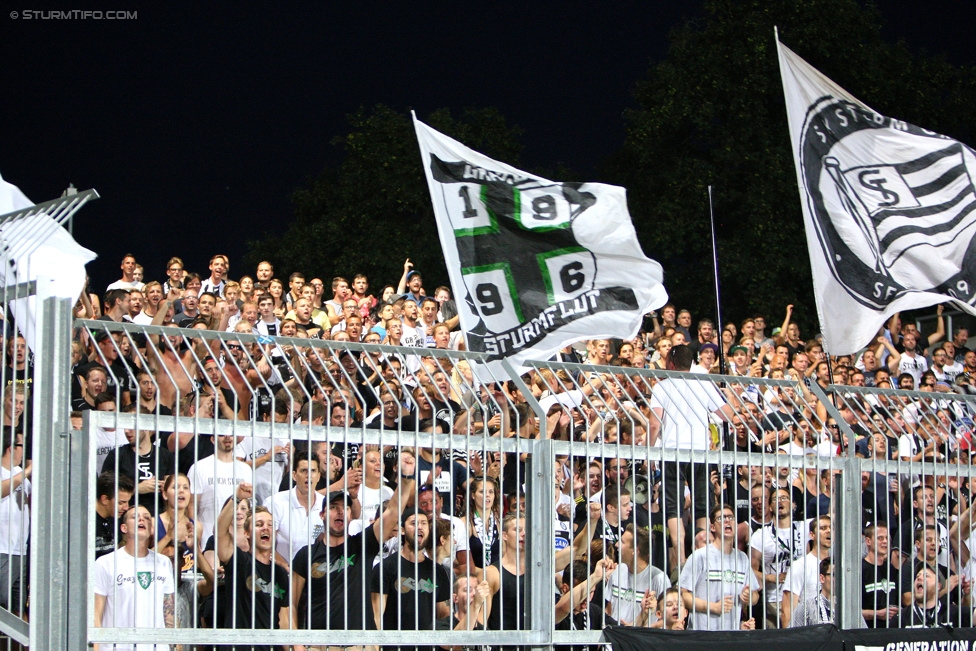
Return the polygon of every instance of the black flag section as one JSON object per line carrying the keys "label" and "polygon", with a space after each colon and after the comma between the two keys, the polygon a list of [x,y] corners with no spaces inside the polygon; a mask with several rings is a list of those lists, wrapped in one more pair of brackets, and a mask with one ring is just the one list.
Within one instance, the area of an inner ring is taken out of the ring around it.
{"label": "black flag section", "polygon": [[841,630],[830,624],[775,630],[737,631],[672,631],[627,627],[607,627],[603,633],[615,651],[684,651],[690,648],[706,648],[710,651],[753,651],[758,648],[788,649],[792,651],[863,651],[867,648],[882,648],[888,651],[973,651],[976,640],[976,630],[969,628],[860,629],[854,630]]}
{"label": "black flag section", "polygon": [[[441,183],[460,182],[477,184],[483,187],[482,198],[495,226],[483,232],[471,233],[457,238],[457,247],[462,270],[489,267],[504,262],[517,280],[517,296],[522,324],[531,321],[550,305],[547,288],[540,262],[547,254],[572,249],[584,251],[572,231],[572,220],[595,203],[593,194],[578,191],[581,184],[566,183],[551,186],[552,193],[557,193],[573,207],[569,223],[562,227],[539,229],[527,229],[516,216],[522,208],[520,204],[520,190],[540,188],[536,179],[493,173],[478,176],[466,175],[466,163],[446,162],[431,154],[431,170],[435,179]],[[565,282],[572,283],[575,277],[570,273]],[[532,209],[546,210],[544,203]],[[573,287],[574,292],[584,287]]]}

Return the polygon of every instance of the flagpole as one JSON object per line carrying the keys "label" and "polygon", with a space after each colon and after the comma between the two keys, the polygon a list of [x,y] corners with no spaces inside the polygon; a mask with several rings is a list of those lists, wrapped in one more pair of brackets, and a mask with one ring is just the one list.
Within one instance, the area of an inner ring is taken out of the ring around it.
{"label": "flagpole", "polygon": [[726,369],[725,356],[722,343],[723,324],[722,320],[720,302],[720,287],[716,237],[712,195],[712,186],[708,185],[708,192],[713,258],[713,266],[715,289],[716,306],[718,341],[718,351],[719,369],[720,373],[724,374]]}

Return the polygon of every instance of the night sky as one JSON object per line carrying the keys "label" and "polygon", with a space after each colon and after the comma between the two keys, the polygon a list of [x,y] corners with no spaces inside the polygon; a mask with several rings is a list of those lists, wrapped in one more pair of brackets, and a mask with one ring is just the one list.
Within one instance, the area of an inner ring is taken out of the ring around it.
{"label": "night sky", "polygon": [[[82,189],[96,188],[103,197],[79,211],[74,230],[77,240],[100,255],[88,268],[97,291],[119,276],[119,259],[130,250],[146,268],[146,278],[162,279],[165,262],[172,254],[183,257],[189,270],[205,273],[209,256],[220,251],[230,256],[232,279],[254,270],[240,265],[247,241],[285,228],[293,213],[288,197],[303,181],[340,160],[340,150],[329,141],[347,131],[346,114],[382,102],[398,110],[415,109],[422,118],[433,109],[496,106],[509,121],[524,128],[523,165],[552,167],[561,162],[596,181],[595,171],[624,141],[623,109],[633,105],[631,90],[653,61],[665,57],[668,30],[700,12],[701,1],[667,2],[451,3],[289,3],[285,6],[234,4],[181,9],[136,3],[86,4],[80,9],[137,11],[136,20],[27,20],[0,13],[4,135],[0,142],[0,174],[38,202],[58,197],[69,182]],[[941,0],[924,3],[881,0],[886,37],[944,54],[955,64],[976,62],[971,33],[976,17],[976,3]],[[19,12],[51,9],[24,2]],[[357,270],[326,270],[349,275]]]}

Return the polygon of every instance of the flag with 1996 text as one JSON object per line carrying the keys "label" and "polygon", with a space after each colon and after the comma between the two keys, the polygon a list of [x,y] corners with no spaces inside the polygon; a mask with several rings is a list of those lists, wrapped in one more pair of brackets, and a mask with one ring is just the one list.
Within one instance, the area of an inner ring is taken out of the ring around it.
{"label": "flag with 1996 text", "polygon": [[661,266],[643,254],[632,225],[623,188],[597,183],[560,183],[541,178],[484,156],[413,118],[448,271],[457,298],[460,319],[469,350],[488,354],[490,371],[497,376],[502,370],[491,366],[506,358],[519,371],[525,359],[544,360],[574,341],[596,338],[629,338],[637,335],[644,313],[667,303]]}

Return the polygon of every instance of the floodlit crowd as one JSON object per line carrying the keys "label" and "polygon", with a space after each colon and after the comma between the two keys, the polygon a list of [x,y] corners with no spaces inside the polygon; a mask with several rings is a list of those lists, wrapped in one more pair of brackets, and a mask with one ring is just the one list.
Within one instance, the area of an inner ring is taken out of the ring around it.
{"label": "floodlit crowd", "polygon": [[[153,428],[96,427],[95,626],[252,628],[316,630],[526,630],[526,560],[539,545],[552,546],[556,562],[552,595],[557,630],[598,630],[608,625],[697,630],[775,629],[837,621],[833,543],[841,519],[834,499],[837,456],[858,457],[862,553],[861,614],[867,627],[971,626],[974,481],[965,476],[973,450],[971,405],[962,397],[976,391],[976,357],[964,328],[947,334],[940,308],[935,332],[925,335],[895,316],[860,355],[828,358],[817,336],[803,340],[788,305],[783,323],[770,331],[762,315],[721,326],[669,305],[648,316],[633,340],[592,340],[562,349],[550,364],[515,379],[478,380],[467,361],[436,351],[464,349],[456,305],[447,286],[428,292],[408,259],[399,282],[372,294],[367,278],[276,278],[271,263],[259,263],[255,275],[231,281],[227,256],[214,255],[205,276],[187,272],[179,257],[169,260],[163,282],[145,279],[133,255],[122,260],[122,278],[99,295],[85,290],[75,316],[136,326],[78,325],[72,345],[72,425],[80,429],[85,410],[137,415]],[[0,436],[0,605],[26,617],[30,479],[31,357],[22,337],[7,334]],[[542,437],[584,444],[554,458],[555,504],[528,515],[528,454],[485,443]],[[719,461],[664,460],[668,450],[732,453]],[[552,517],[556,537],[542,542],[526,525]],[[227,427],[236,421],[271,423],[255,435]],[[345,435],[340,443],[316,440],[317,425]],[[398,346],[357,350],[315,339]],[[145,329],[137,326],[219,331],[224,335]],[[365,440],[376,433],[399,433],[379,446]],[[214,436],[184,424],[211,420]]]}

